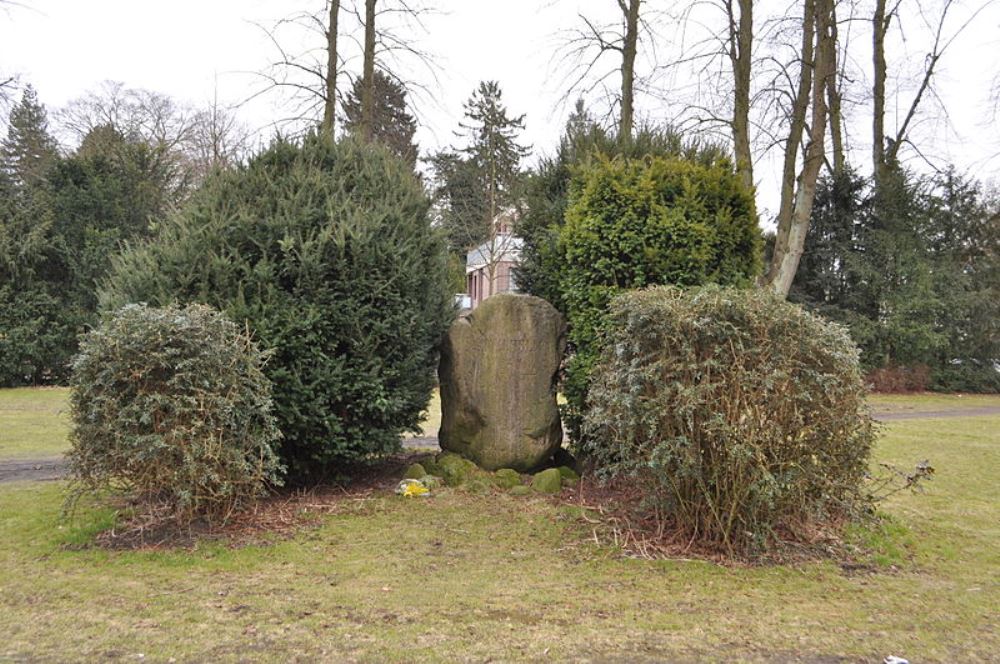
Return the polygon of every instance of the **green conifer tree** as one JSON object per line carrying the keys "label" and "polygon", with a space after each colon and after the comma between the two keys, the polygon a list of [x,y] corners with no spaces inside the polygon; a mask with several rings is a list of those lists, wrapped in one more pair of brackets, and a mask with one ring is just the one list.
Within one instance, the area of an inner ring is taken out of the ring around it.
{"label": "green conifer tree", "polygon": [[20,101],[10,112],[8,134],[0,146],[0,167],[14,186],[34,186],[41,182],[47,171],[58,158],[58,147],[54,138],[49,134],[47,112],[39,100],[34,87],[27,85]]}
{"label": "green conifer tree", "polygon": [[[382,71],[376,71],[374,75],[374,121],[372,131],[372,138],[386,147],[411,167],[415,168],[418,155],[418,147],[414,141],[414,136],[417,128],[416,121],[407,109],[406,89],[403,85]],[[348,135],[360,137],[362,133],[363,117],[363,79],[355,79],[353,87],[344,102],[344,129]]]}

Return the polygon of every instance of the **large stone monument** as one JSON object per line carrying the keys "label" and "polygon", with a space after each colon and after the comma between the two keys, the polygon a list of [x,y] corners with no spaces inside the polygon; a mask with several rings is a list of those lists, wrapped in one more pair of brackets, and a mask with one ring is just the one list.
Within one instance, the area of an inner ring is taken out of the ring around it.
{"label": "large stone monument", "polygon": [[444,342],[439,372],[441,388],[442,422],[438,440],[442,449],[460,454],[485,469],[511,468],[524,472],[535,468],[550,458],[563,440],[556,398],[556,376],[565,346],[566,325],[560,313],[544,299],[523,295],[501,294],[487,298],[477,309],[453,322]]}

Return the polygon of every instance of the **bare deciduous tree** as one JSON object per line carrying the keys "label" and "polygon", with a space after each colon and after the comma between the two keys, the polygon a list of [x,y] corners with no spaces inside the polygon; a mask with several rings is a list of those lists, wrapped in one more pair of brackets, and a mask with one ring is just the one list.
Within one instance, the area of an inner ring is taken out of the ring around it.
{"label": "bare deciduous tree", "polygon": [[[419,47],[413,35],[427,31],[422,20],[434,10],[414,0],[359,0],[351,2],[327,0],[321,13],[302,12],[283,19],[270,28],[260,26],[278,55],[264,71],[257,73],[265,84],[251,98],[277,90],[291,92],[285,98],[292,115],[277,120],[278,125],[308,125],[322,118],[322,130],[334,135],[344,89],[350,89],[358,76],[351,73],[350,66],[360,60],[364,110],[370,127],[374,110],[372,91],[375,70],[381,71],[412,92],[426,92],[429,87],[404,73],[413,61],[423,65],[436,81],[436,65],[431,54]],[[283,45],[291,43],[311,43],[305,50],[293,51]],[[362,136],[370,136],[370,131],[362,131]]]}
{"label": "bare deciduous tree", "polygon": [[56,114],[65,141],[79,145],[96,131],[110,131],[133,143],[143,143],[152,148],[151,157],[157,161],[162,172],[172,173],[173,187],[182,195],[214,169],[231,167],[240,160],[250,147],[251,133],[237,118],[234,110],[221,105],[216,97],[206,107],[201,109],[177,102],[164,94],[148,90],[129,88],[119,82],[105,81],[98,88],[71,102]]}
{"label": "bare deciduous tree", "polygon": [[753,32],[753,0],[737,0],[738,13],[734,7],[734,0],[723,0],[728,22],[728,54],[733,78],[733,104],[732,127],[734,154],[737,171],[743,184],[752,190],[754,186],[753,171],[753,158],[751,148],[749,119],[750,115]]}
{"label": "bare deciduous tree", "polygon": [[178,103],[168,96],[154,91],[126,87],[122,82],[104,81],[97,88],[74,100],[56,114],[64,138],[78,144],[93,130],[99,127],[112,127],[130,141],[141,141],[166,151],[173,151],[180,148],[188,139],[195,121],[196,111],[188,106]]}
{"label": "bare deciduous tree", "polygon": [[[318,117],[322,118],[321,129],[333,136],[336,126],[339,83],[345,73],[345,59],[341,53],[340,26],[341,0],[327,0],[321,13],[300,12],[282,19],[270,28],[258,26],[268,38],[277,55],[265,70],[256,73],[264,82],[264,87],[253,94],[250,99],[275,90],[290,91],[285,99],[292,116],[280,119],[277,124],[299,123],[304,120],[314,121]],[[305,50],[293,51],[282,45],[286,43],[311,43]]]}
{"label": "bare deciduous tree", "polygon": [[[825,142],[828,113],[827,98],[829,78],[835,77],[834,0],[804,0],[803,10],[800,70],[795,98],[791,110],[790,130],[785,143],[782,183],[775,244],[771,262],[761,283],[782,297],[787,296],[796,272],[805,244],[816,186],[825,155]],[[798,155],[799,145],[805,136],[806,142],[800,166]]]}
{"label": "bare deciduous tree", "polygon": [[240,162],[248,153],[251,147],[252,133],[237,117],[233,109],[220,105],[217,94],[207,108],[197,111],[193,117],[190,128],[183,146],[196,179],[200,180],[213,171],[231,168]]}
{"label": "bare deciduous tree", "polygon": [[336,119],[338,64],[338,39],[340,0],[329,0],[328,7],[328,19],[325,32],[327,48],[327,62],[325,76],[324,113],[322,127],[324,132],[332,137],[335,133]]}
{"label": "bare deciduous tree", "polygon": [[[654,63],[657,35],[652,25],[663,15],[660,11],[648,9],[642,0],[615,0],[617,18],[608,21],[582,14],[577,15],[580,26],[564,33],[555,64],[558,68],[568,70],[563,82],[563,101],[603,89],[610,99],[609,114],[613,114],[615,106],[619,109],[617,123],[619,136],[631,136],[635,121],[636,93],[647,90],[656,74],[652,69],[641,74],[637,72],[637,60],[644,51]],[[619,85],[617,92],[611,92],[607,82],[617,76]],[[609,68],[604,64],[609,54],[613,54],[615,64]]]}
{"label": "bare deciduous tree", "polygon": [[376,0],[365,0],[364,40],[362,95],[362,112],[361,135],[365,141],[370,141],[373,135],[375,94],[374,85],[376,38]]}
{"label": "bare deciduous tree", "polygon": [[931,45],[924,57],[923,70],[909,103],[896,104],[905,110],[900,121],[891,135],[887,133],[885,120],[887,99],[886,85],[890,72],[886,56],[887,39],[892,25],[899,22],[904,0],[876,0],[872,17],[873,49],[873,73],[872,96],[873,111],[872,128],[872,158],[874,175],[877,182],[883,181],[889,168],[898,161],[900,148],[909,142],[915,120],[920,112],[922,104],[929,94],[933,94],[933,82],[941,59],[949,48],[982,11],[992,4],[992,0],[987,0],[974,9],[958,27],[948,31],[949,16],[957,6],[955,0],[944,0],[937,14],[925,3],[915,0],[909,9],[918,16],[931,37]]}

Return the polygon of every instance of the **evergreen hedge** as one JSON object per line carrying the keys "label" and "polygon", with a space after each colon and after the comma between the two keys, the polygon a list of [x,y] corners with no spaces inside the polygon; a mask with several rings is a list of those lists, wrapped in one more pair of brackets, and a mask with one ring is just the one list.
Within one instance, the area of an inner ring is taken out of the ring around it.
{"label": "evergreen hedge", "polygon": [[567,425],[577,440],[591,369],[599,351],[601,330],[611,298],[623,291],[658,284],[689,286],[710,283],[746,285],[760,269],[760,239],[752,193],[740,183],[727,159],[717,159],[708,164],[670,157],[638,159],[598,157],[578,167],[570,186],[564,225],[559,230],[558,247],[561,260],[556,275],[560,299],[569,321],[569,339],[573,352],[567,363],[565,385]]}
{"label": "evergreen hedge", "polygon": [[862,486],[875,436],[858,359],[859,352],[845,329],[764,292],[707,286],[699,289],[656,287],[619,296],[612,303],[607,325],[607,342],[594,371],[584,428],[587,451],[605,477],[630,477],[648,499],[647,507],[666,517],[683,535],[739,553],[758,551],[780,538],[808,535],[812,526],[863,510],[868,505]]}
{"label": "evergreen hedge", "polygon": [[284,436],[280,453],[295,480],[339,471],[344,465],[398,450],[401,433],[416,430],[434,385],[438,342],[455,312],[448,286],[447,260],[443,241],[430,225],[428,200],[413,172],[383,149],[346,140],[336,143],[313,134],[299,143],[281,139],[240,169],[212,176],[180,213],[169,218],[152,241],[128,252],[119,260],[101,295],[105,308],[138,301],[162,306],[174,302],[203,302],[219,308],[240,324],[247,323],[262,346],[274,351],[265,371],[273,383],[277,417]]}
{"label": "evergreen hedge", "polygon": [[262,494],[269,485],[280,483],[280,465],[272,447],[280,436],[272,414],[271,386],[261,370],[265,358],[246,333],[216,311],[201,305],[158,309],[129,304],[84,336],[73,366],[71,399],[73,426],[68,457],[78,491],[125,490],[149,515],[164,516],[187,522],[198,516],[222,517]]}

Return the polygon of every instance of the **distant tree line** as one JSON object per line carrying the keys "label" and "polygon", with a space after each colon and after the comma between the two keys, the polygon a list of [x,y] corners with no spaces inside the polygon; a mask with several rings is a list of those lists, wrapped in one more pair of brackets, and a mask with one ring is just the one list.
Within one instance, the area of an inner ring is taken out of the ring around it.
{"label": "distant tree line", "polygon": [[78,139],[76,147],[64,153],[59,147],[48,113],[29,84],[9,114],[7,134],[0,146],[0,386],[64,382],[71,358],[77,349],[77,335],[95,322],[97,314],[97,287],[121,247],[144,239],[167,210],[181,203],[210,171],[238,163],[245,147],[245,135],[231,114],[216,106],[200,112],[179,107],[167,97],[146,91],[127,89],[118,84],[108,84],[71,104],[59,114],[61,132]]}
{"label": "distant tree line", "polygon": [[980,184],[949,169],[924,178],[898,168],[884,171],[881,182],[847,171],[821,179],[803,258],[789,298],[847,326],[862,351],[862,362],[876,380],[876,387],[894,390],[934,388],[949,391],[1000,391],[1000,200]]}

